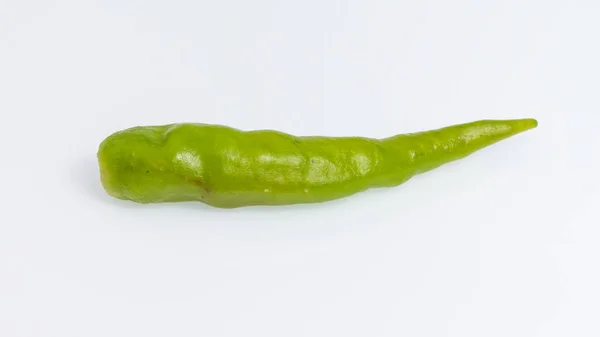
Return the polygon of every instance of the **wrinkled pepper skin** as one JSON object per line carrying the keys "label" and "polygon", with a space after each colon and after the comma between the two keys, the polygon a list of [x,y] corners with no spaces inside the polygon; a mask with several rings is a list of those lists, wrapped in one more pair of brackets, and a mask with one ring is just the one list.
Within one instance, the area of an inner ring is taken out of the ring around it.
{"label": "wrinkled pepper skin", "polygon": [[514,120],[484,120],[430,131],[392,136],[387,138],[298,136],[270,130],[244,131],[221,125],[195,124],[191,123],[135,127],[117,132],[107,137],[101,144],[97,154],[102,185],[108,194],[116,198],[142,203],[197,201],[219,208],[231,208],[260,205],[285,205],[323,202],[350,196],[366,189],[397,186],[414,176],[467,156],[474,152],[499,141],[537,126],[537,121],[533,119]]}

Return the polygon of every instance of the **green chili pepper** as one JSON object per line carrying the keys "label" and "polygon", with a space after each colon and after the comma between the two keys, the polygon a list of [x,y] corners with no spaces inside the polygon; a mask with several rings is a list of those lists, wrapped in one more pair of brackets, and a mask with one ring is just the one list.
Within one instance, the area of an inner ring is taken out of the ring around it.
{"label": "green chili pepper", "polygon": [[499,141],[537,126],[537,121],[533,119],[514,120],[485,120],[424,132],[397,135],[381,139],[361,137],[324,137],[320,136],[300,137],[272,130],[243,131],[226,126],[188,123],[157,126],[139,126],[116,132],[105,139],[99,147],[98,158],[102,184],[107,193],[115,198],[144,203],[198,201],[218,208],[232,208],[257,205],[282,205],[323,202],[346,197],[370,188],[390,187],[399,185],[413,176],[467,156],[474,152]]}

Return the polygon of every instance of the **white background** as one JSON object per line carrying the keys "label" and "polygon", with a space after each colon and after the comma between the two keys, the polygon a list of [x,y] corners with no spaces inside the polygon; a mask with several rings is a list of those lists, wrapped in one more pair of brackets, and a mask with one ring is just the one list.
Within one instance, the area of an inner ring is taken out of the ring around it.
{"label": "white background", "polygon": [[[0,336],[112,337],[127,336],[461,336],[600,336],[600,299],[599,142],[600,114],[600,2],[595,0],[547,1],[454,1],[342,0],[268,1],[0,0],[1,211],[0,216]],[[186,121],[225,124],[244,129],[276,129],[300,135],[356,135],[381,137],[482,119],[537,117],[539,128],[492,146],[468,158],[416,178],[397,188],[371,191],[349,198],[320,205],[219,210],[197,204],[141,205],[110,199],[101,188],[95,157],[98,144],[112,132],[132,126]]]}

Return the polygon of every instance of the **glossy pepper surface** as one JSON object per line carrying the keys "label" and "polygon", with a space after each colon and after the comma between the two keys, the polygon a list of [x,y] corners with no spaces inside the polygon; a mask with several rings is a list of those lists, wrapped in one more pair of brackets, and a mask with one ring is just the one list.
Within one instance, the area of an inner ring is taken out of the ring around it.
{"label": "glossy pepper surface", "polygon": [[143,203],[198,201],[218,208],[232,208],[257,205],[282,205],[323,202],[346,197],[370,188],[390,187],[399,185],[415,175],[428,171],[449,162],[463,158],[478,150],[511,136],[536,127],[538,122],[533,119],[513,120],[485,120],[428,131],[394,136],[380,139],[355,137],[296,136],[272,130],[243,131],[228,126],[187,123],[156,126],[139,126],[116,132],[108,137],[101,143],[97,154],[102,185],[108,194],[116,198]]}

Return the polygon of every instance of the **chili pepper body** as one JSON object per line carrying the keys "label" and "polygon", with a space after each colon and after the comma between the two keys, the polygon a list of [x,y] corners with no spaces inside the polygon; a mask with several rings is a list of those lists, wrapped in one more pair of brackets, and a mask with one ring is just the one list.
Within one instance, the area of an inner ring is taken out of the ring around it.
{"label": "chili pepper body", "polygon": [[391,187],[399,185],[416,175],[465,157],[476,151],[509,137],[538,126],[535,119],[514,120],[485,120],[417,133],[403,134],[381,139],[357,137],[296,136],[273,130],[244,131],[227,126],[187,123],[156,126],[139,126],[116,132],[105,139],[100,145],[97,155],[102,185],[108,194],[116,198],[144,203],[199,201],[214,207],[227,208],[261,205],[284,205],[323,202],[346,197],[371,188]]}

